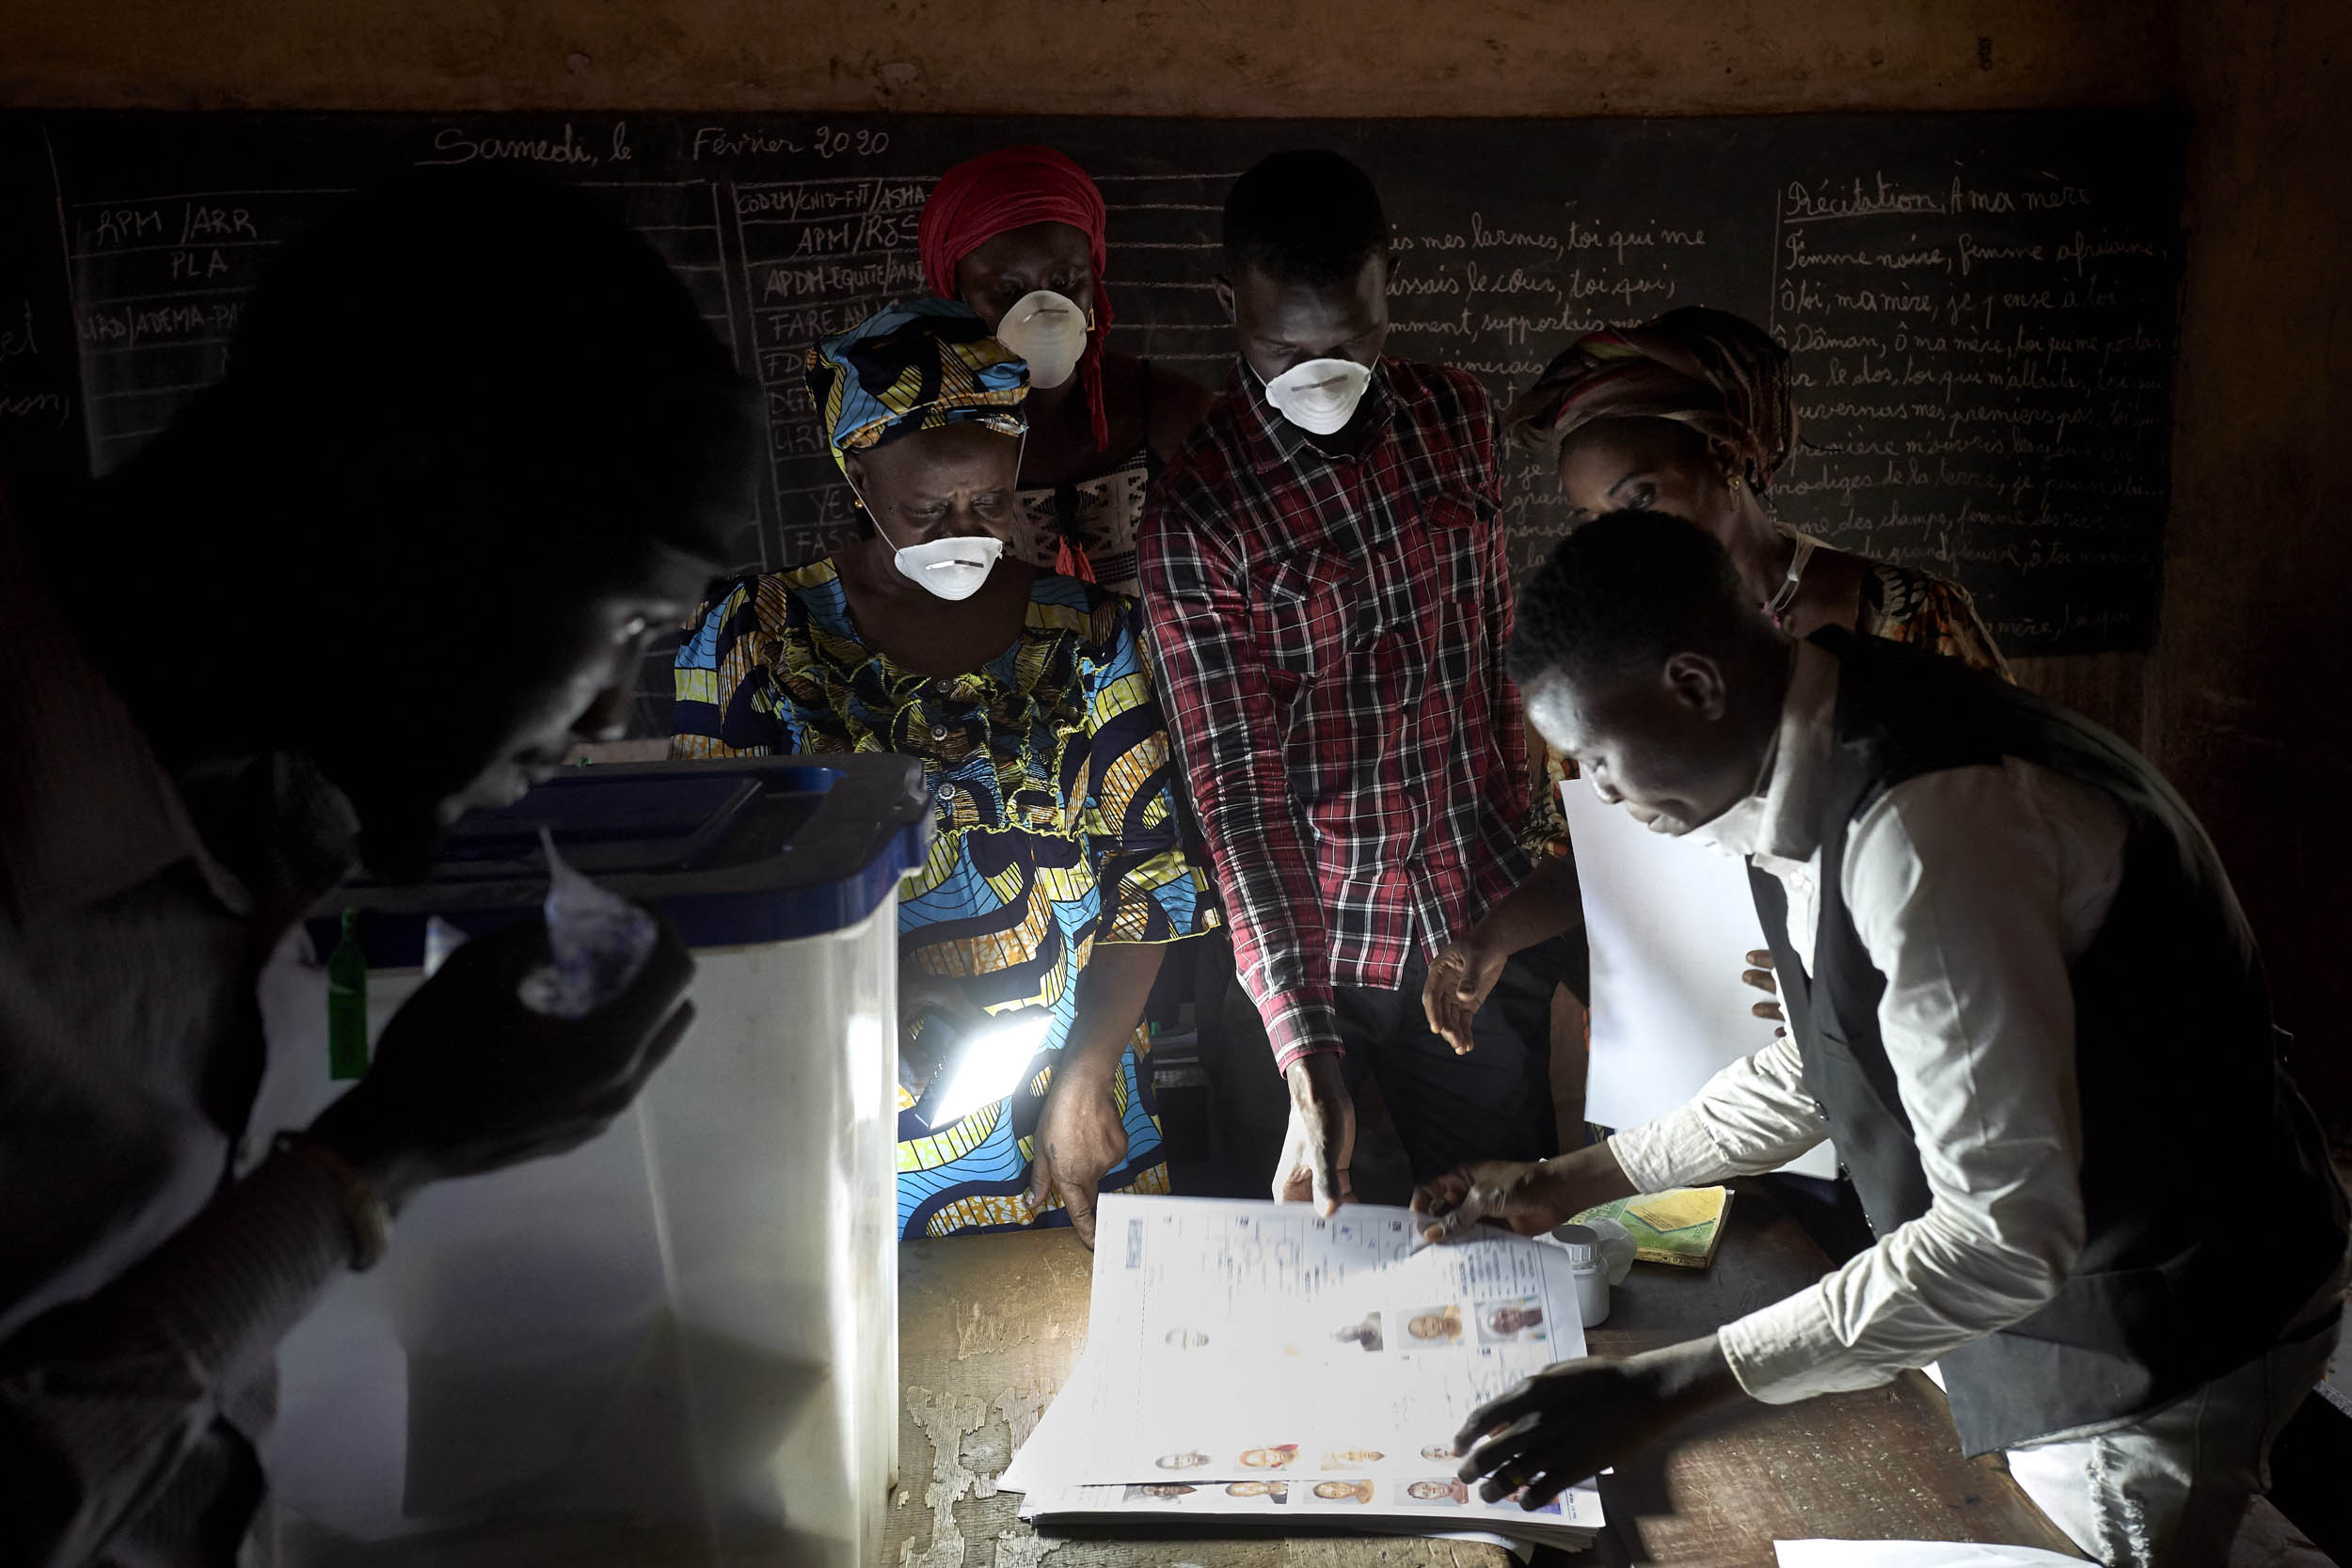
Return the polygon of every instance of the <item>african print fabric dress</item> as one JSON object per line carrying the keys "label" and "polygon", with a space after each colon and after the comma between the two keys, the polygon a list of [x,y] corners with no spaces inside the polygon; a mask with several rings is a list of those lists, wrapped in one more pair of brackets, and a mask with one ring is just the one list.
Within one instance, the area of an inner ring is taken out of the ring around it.
{"label": "african print fabric dress", "polygon": [[1064,540],[1085,550],[1099,585],[1128,597],[1140,596],[1136,535],[1144,500],[1157,466],[1147,444],[1108,472],[1084,480],[1025,487],[1017,491],[1018,512],[1008,547],[1009,553],[1044,570],[1052,571]]}
{"label": "african print fabric dress", "polygon": [[1873,562],[1865,576],[1855,630],[1862,635],[1916,646],[2011,680],[2010,672],[1966,590],[1949,579],[1927,572],[1888,562]]}
{"label": "african print fabric dress", "polygon": [[[1033,1131],[1075,1011],[1078,974],[1095,942],[1167,942],[1194,935],[1216,923],[1205,882],[1178,847],[1167,733],[1129,601],[1071,578],[1039,576],[1016,643],[977,671],[945,681],[901,670],[860,641],[835,566],[830,561],[736,582],[708,608],[677,656],[675,757],[881,751],[919,757],[939,807],[939,834],[926,863],[899,890],[901,961],[966,981],[964,994],[993,1013],[1048,1008],[1052,1021],[1020,1089],[940,1129],[924,1126],[900,1090],[898,1194],[900,1232],[906,1238],[1067,1224],[1056,1194],[1038,1211],[1025,1202]],[[1128,1155],[1100,1184],[1100,1191],[1168,1192],[1164,1149],[1150,1083],[1147,1035],[1138,1026],[1116,1076]]]}

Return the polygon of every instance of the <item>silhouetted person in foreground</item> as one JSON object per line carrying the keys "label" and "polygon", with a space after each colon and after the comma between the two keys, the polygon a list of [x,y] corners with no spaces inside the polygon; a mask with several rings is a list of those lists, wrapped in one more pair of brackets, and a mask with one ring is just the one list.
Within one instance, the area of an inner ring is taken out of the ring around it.
{"label": "silhouetted person in foreground", "polygon": [[73,491],[0,492],[0,1556],[38,1563],[230,1564],[264,1503],[257,1444],[268,1418],[273,1350],[336,1275],[381,1256],[402,1204],[426,1183],[551,1154],[586,1141],[625,1107],[688,1026],[691,960],[670,933],[623,996],[574,1022],[526,1013],[514,987],[545,948],[537,925],[469,942],[388,1023],[368,1075],[308,1128],[282,1133],[268,1113],[273,1069],[255,989],[263,964],[308,958],[297,921],[360,858],[385,875],[421,874],[442,830],[471,806],[511,800],[560,760],[575,734],[611,733],[648,628],[679,622],[715,568],[755,438],[755,409],[721,347],[661,260],[590,196],[528,179],[439,173],[352,198],[283,250],[248,309],[226,374],[115,476]]}

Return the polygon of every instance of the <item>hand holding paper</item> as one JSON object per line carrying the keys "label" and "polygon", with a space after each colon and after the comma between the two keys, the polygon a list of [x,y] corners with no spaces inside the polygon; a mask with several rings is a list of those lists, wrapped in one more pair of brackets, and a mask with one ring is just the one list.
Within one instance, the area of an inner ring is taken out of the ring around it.
{"label": "hand holding paper", "polygon": [[457,949],[394,1015],[378,1041],[375,1063],[359,1084],[322,1113],[310,1130],[361,1174],[392,1209],[427,1182],[485,1172],[564,1151],[596,1137],[625,1110],[692,1022],[693,1006],[683,999],[696,967],[675,930],[656,920],[656,943],[624,993],[577,1020],[531,1011],[517,994],[524,976],[546,963],[549,948],[545,931],[528,924],[475,939]]}
{"label": "hand holding paper", "polygon": [[1415,1218],[1401,1209],[1354,1204],[1327,1218],[1304,1205],[1104,1194],[1084,1354],[997,1485],[1025,1495],[1023,1517],[1045,1520],[1188,1520],[1201,1529],[1229,1523],[1446,1534],[1469,1528],[1571,1547],[1587,1545],[1603,1518],[1597,1487],[1586,1479],[1537,1508],[1481,1501],[1456,1476],[1453,1436],[1471,1413],[1560,1357],[1581,1361],[1585,1351],[1572,1267],[1564,1249],[1489,1227],[1444,1248],[1415,1245]]}
{"label": "hand holding paper", "polygon": [[1635,1190],[1604,1144],[1537,1163],[1486,1162],[1461,1167],[1420,1187],[1413,1196],[1410,1208],[1423,1219],[1421,1239],[1431,1242],[1458,1239],[1481,1222],[1506,1227],[1524,1235],[1540,1235],[1585,1210],[1615,1198],[1633,1196]]}

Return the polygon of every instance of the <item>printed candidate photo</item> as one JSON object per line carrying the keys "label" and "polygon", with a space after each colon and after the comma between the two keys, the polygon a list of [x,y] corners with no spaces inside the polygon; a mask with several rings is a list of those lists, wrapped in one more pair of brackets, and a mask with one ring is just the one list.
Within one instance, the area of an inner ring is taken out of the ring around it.
{"label": "printed candidate photo", "polygon": [[1521,1296],[1482,1303],[1476,1307],[1475,1318],[1479,1340],[1486,1344],[1545,1341],[1548,1338],[1539,1297]]}
{"label": "printed candidate photo", "polygon": [[1463,1334],[1462,1313],[1459,1305],[1449,1303],[1412,1309],[1401,1315],[1406,1328],[1404,1349],[1429,1348],[1460,1343]]}

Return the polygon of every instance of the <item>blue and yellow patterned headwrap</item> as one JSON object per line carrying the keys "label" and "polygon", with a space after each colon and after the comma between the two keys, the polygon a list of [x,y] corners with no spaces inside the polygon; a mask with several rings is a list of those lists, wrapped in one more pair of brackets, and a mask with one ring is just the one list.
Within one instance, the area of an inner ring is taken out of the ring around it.
{"label": "blue and yellow patterned headwrap", "polygon": [[1004,434],[1020,437],[1027,428],[1022,403],[1029,387],[1026,362],[991,336],[978,316],[961,302],[921,297],[886,307],[852,330],[809,348],[805,378],[836,463],[846,468],[846,453],[887,443],[912,432],[971,420]]}

